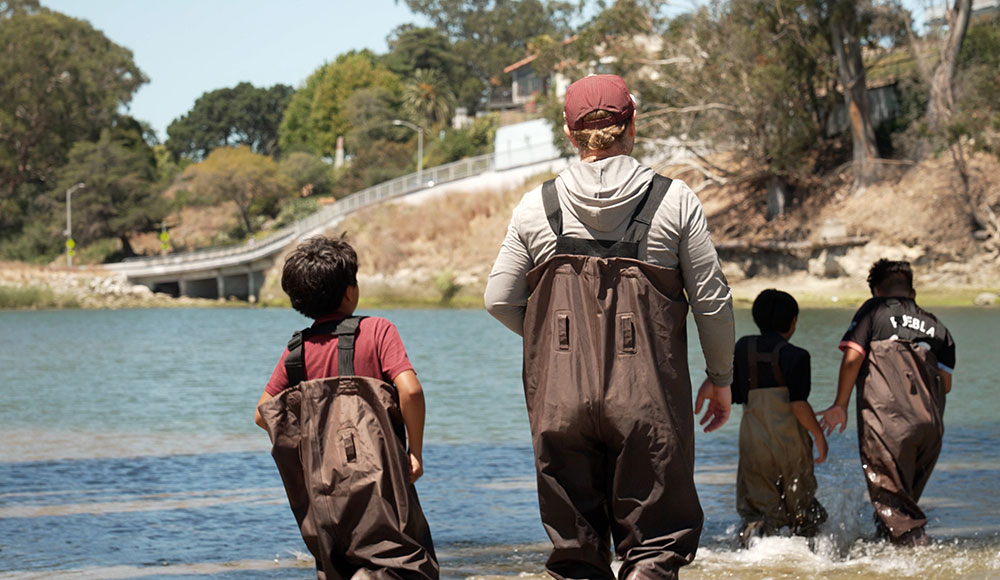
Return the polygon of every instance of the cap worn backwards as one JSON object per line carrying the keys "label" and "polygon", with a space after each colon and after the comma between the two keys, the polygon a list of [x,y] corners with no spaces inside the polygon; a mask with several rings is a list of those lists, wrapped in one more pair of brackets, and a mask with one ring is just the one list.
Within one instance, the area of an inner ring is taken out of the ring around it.
{"label": "cap worn backwards", "polygon": [[[616,75],[590,75],[575,82],[568,87],[565,95],[564,116],[569,130],[596,129],[618,124],[630,118],[635,110],[635,103],[623,79]],[[612,114],[607,117],[586,121],[583,117],[596,110],[603,110]]]}

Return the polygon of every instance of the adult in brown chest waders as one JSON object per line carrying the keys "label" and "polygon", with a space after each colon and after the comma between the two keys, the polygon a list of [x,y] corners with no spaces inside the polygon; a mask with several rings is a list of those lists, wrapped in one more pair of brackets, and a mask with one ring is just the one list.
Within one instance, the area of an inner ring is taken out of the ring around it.
{"label": "adult in brown chest waders", "polygon": [[[744,528],[739,535],[743,541],[757,532],[767,535],[774,535],[787,525],[793,534],[811,536],[828,516],[815,497],[817,484],[813,471],[813,447],[812,440],[791,409],[789,390],[779,363],[781,350],[789,344],[782,339],[771,352],[759,353],[757,337],[751,337],[747,348],[749,387],[740,426],[737,490],[737,510],[744,522]],[[768,364],[777,387],[758,388],[758,363]]]}
{"label": "adult in brown chest waders", "polygon": [[[291,386],[261,405],[259,409],[273,443],[272,453],[305,543],[316,559],[318,580],[344,580],[358,578],[437,580],[439,570],[428,525],[422,511],[410,476],[405,444],[405,432],[395,388],[379,379],[354,375],[354,341],[360,318],[352,317],[330,326],[313,327],[293,336],[285,362]],[[338,338],[338,377],[306,380],[302,356],[305,334],[336,334]]]}
{"label": "adult in brown chest waders", "polygon": [[612,546],[622,562],[618,577],[671,580],[694,557],[703,519],[693,480],[694,430],[684,317],[691,306],[705,358],[707,377],[699,390],[696,411],[709,402],[702,424],[708,432],[722,426],[729,417],[734,337],[731,294],[709,234],[704,211],[694,192],[681,181],[663,178],[631,156],[635,140],[635,102],[622,79],[614,75],[593,75],[574,82],[566,91],[564,132],[578,151],[580,163],[572,163],[553,180],[526,193],[514,211],[483,296],[488,312],[523,338],[523,377],[534,448],[541,520],[554,546],[546,570],[557,579],[612,579]]}
{"label": "adult in brown chest waders", "polygon": [[610,539],[623,563],[620,577],[672,578],[696,551],[703,517],[694,484],[693,414],[687,359],[685,316],[688,309],[678,271],[639,261],[638,248],[671,180],[656,176],[623,241],[609,243],[561,236],[561,216],[552,181],[543,186],[543,199],[557,242],[556,255],[528,273],[530,292],[524,323],[524,385],[535,452],[541,517],[555,546],[547,568],[562,578],[610,578]]}

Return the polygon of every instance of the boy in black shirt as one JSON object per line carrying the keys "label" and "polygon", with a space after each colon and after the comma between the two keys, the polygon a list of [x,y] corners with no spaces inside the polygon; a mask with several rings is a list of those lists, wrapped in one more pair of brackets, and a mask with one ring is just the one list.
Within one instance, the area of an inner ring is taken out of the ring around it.
{"label": "boy in black shirt", "polygon": [[942,443],[945,396],[951,389],[951,378],[955,363],[955,344],[948,330],[935,316],[916,305],[912,271],[908,262],[881,259],[872,266],[867,279],[873,296],[858,310],[840,345],[844,353],[839,374],[837,395],[833,405],[820,413],[822,426],[828,435],[839,425],[841,433],[846,426],[846,410],[853,386],[858,385],[857,408],[859,448],[879,535],[899,545],[925,545],[929,542],[925,532],[926,517],[917,504],[938,457]]}
{"label": "boy in black shirt", "polygon": [[752,310],[753,318],[762,334],[743,337],[736,343],[734,361],[733,403],[745,405],[740,428],[740,454],[737,484],[737,509],[743,521],[739,533],[740,543],[745,546],[752,536],[777,534],[785,525],[796,535],[813,536],[828,514],[815,498],[816,482],[813,471],[812,433],[818,452],[816,463],[824,462],[827,454],[826,439],[807,400],[810,390],[810,359],[808,351],[787,343],[795,331],[799,309],[796,300],[786,292],[770,289],[764,291],[755,299]]}

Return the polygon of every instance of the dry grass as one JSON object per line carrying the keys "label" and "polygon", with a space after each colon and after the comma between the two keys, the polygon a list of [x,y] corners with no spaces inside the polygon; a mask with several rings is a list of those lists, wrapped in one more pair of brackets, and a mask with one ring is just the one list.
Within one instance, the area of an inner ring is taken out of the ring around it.
{"label": "dry grass", "polygon": [[524,193],[551,176],[539,176],[521,187],[501,192],[485,191],[457,192],[428,200],[420,204],[391,203],[363,210],[339,225],[336,231],[345,233],[359,254],[362,295],[377,303],[394,302],[429,304],[445,299],[455,305],[481,305],[481,297],[489,271],[505,234],[512,210]]}

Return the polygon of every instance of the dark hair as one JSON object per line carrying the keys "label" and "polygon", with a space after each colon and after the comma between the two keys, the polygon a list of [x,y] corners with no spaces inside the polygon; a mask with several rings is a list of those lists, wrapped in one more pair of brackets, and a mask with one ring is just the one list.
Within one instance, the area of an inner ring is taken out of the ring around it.
{"label": "dark hair", "polygon": [[798,316],[799,308],[796,299],[786,292],[774,289],[766,289],[759,294],[754,301],[752,308],[752,317],[761,332],[775,331],[780,333],[787,332],[791,327],[793,320]]}
{"label": "dark hair", "polygon": [[344,236],[337,238],[318,236],[309,239],[301,244],[288,255],[282,270],[281,287],[289,297],[293,308],[304,315],[314,319],[333,313],[340,307],[348,287],[357,285],[357,256],[355,250],[345,241]]}
{"label": "dark hair", "polygon": [[873,264],[869,272],[867,280],[869,287],[873,294],[878,290],[882,295],[893,294],[908,294],[913,291],[913,275],[909,261],[893,261],[883,258]]}

